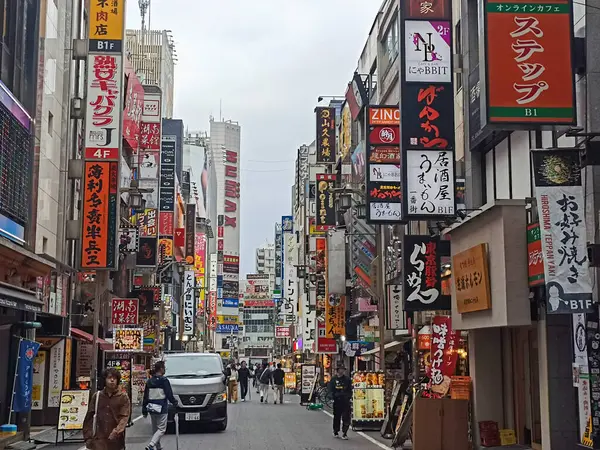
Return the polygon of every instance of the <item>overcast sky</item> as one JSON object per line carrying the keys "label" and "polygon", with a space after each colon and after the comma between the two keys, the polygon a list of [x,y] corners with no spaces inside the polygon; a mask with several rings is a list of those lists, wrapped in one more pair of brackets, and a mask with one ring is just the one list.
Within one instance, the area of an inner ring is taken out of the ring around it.
{"label": "overcast sky", "polygon": [[[190,131],[208,130],[209,114],[219,118],[219,103],[222,99],[222,118],[238,121],[242,127],[241,148],[241,262],[240,275],[254,272],[255,247],[267,242],[274,242],[274,223],[291,212],[291,187],[294,182],[294,164],[297,148],[303,144],[310,144],[315,138],[314,110],[318,96],[336,95],[343,96],[354,71],[381,2],[376,0],[152,0],[151,29],[172,29],[179,61],[175,73],[175,100],[174,117],[182,119]],[[141,21],[137,0],[128,0],[127,28],[139,28]]]}

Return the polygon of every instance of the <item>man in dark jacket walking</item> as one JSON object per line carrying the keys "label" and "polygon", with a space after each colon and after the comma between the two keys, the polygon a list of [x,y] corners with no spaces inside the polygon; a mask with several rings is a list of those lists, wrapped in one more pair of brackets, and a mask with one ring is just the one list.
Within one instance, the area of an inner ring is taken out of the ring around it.
{"label": "man in dark jacket walking", "polygon": [[150,413],[153,435],[149,443],[144,450],[161,450],[160,440],[166,432],[168,417],[168,402],[171,402],[177,408],[178,403],[173,394],[169,380],[164,376],[165,372],[165,365],[164,361],[160,361],[155,364],[153,376],[146,383],[142,408],[142,413],[145,418]]}
{"label": "man in dark jacket walking", "polygon": [[240,385],[242,402],[245,402],[245,398],[248,392],[249,380],[251,376],[251,372],[247,365],[246,361],[242,361],[241,366],[238,371],[238,377]]}
{"label": "man in dark jacket walking", "polygon": [[336,375],[331,380],[329,386],[329,391],[334,400],[333,411],[334,416],[333,421],[333,437],[339,437],[340,425],[340,419],[342,423],[342,435],[341,437],[344,441],[348,439],[347,434],[350,424],[350,402],[352,394],[352,386],[350,378],[345,373],[345,367],[339,364]]}
{"label": "man in dark jacket walking", "polygon": [[283,404],[284,386],[285,372],[283,371],[281,363],[277,363],[277,368],[273,371],[272,376],[273,382],[275,389],[275,404],[277,404],[277,399],[279,398],[280,404]]}
{"label": "man in dark jacket walking", "polygon": [[262,371],[259,378],[260,388],[260,398],[261,404],[263,401],[268,404],[268,395],[270,387],[273,383],[272,376],[272,372],[269,367],[267,363],[263,363]]}

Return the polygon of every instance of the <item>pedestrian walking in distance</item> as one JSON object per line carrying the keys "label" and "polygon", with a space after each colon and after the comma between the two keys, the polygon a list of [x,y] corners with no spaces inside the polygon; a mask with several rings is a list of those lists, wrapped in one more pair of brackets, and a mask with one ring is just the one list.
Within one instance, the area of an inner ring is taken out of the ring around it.
{"label": "pedestrian walking in distance", "polygon": [[247,366],[246,361],[242,361],[240,369],[238,370],[238,374],[241,393],[241,401],[245,403],[245,398],[248,392],[249,382],[251,375],[250,369]]}
{"label": "pedestrian walking in distance", "polygon": [[281,363],[278,363],[276,368],[273,372],[272,376],[275,389],[275,404],[277,404],[277,400],[279,399],[280,404],[283,404],[285,372],[283,371]]}
{"label": "pedestrian walking in distance", "polygon": [[142,406],[142,413],[145,418],[150,414],[153,435],[145,450],[162,450],[160,440],[166,432],[168,417],[168,402],[171,402],[177,408],[178,403],[173,394],[169,380],[164,376],[165,372],[165,365],[164,361],[159,361],[154,366],[154,370],[152,376],[147,382],[145,388]]}
{"label": "pedestrian walking in distance", "polygon": [[261,404],[263,401],[268,404],[268,397],[269,389],[272,384],[272,372],[269,367],[267,363],[263,363],[263,368],[259,379],[260,385],[260,398]]}
{"label": "pedestrian walking in distance", "polygon": [[232,362],[226,370],[226,374],[228,386],[228,399],[229,403],[236,403],[238,398],[238,371],[234,362]]}
{"label": "pedestrian walking in distance", "polygon": [[253,386],[255,387],[257,395],[260,391],[260,384],[259,379],[262,372],[262,368],[260,364],[256,363],[254,371]]}
{"label": "pedestrian walking in distance", "polygon": [[83,425],[83,435],[86,447],[91,450],[123,450],[125,446],[125,430],[130,416],[130,402],[127,393],[120,389],[121,374],[116,369],[110,368],[103,372],[104,388],[93,395]]}
{"label": "pedestrian walking in distance", "polygon": [[341,438],[344,440],[348,439],[347,434],[350,424],[350,402],[352,394],[352,386],[350,378],[345,373],[345,367],[341,365],[337,367],[337,373],[331,380],[329,386],[329,391],[334,400],[333,409],[333,437],[339,437],[340,427],[340,420],[342,424],[341,428],[342,434]]}

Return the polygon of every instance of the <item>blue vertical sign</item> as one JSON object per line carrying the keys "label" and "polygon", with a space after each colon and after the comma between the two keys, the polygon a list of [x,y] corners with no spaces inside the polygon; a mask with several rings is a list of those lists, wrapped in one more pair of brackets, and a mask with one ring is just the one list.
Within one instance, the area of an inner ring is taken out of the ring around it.
{"label": "blue vertical sign", "polygon": [[39,343],[25,339],[21,339],[19,346],[19,354],[16,372],[13,396],[13,406],[12,410],[15,412],[26,412],[31,411],[33,378],[33,361],[40,347]]}

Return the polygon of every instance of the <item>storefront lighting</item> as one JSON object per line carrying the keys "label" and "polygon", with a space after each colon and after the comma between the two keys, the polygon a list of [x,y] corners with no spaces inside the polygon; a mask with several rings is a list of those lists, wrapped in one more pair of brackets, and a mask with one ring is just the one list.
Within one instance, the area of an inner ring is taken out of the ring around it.
{"label": "storefront lighting", "polygon": [[342,342],[345,342],[346,340],[346,336],[344,335],[343,334],[340,338]]}
{"label": "storefront lighting", "polygon": [[342,212],[349,210],[352,206],[352,198],[350,193],[343,192],[338,195],[338,210]]}

